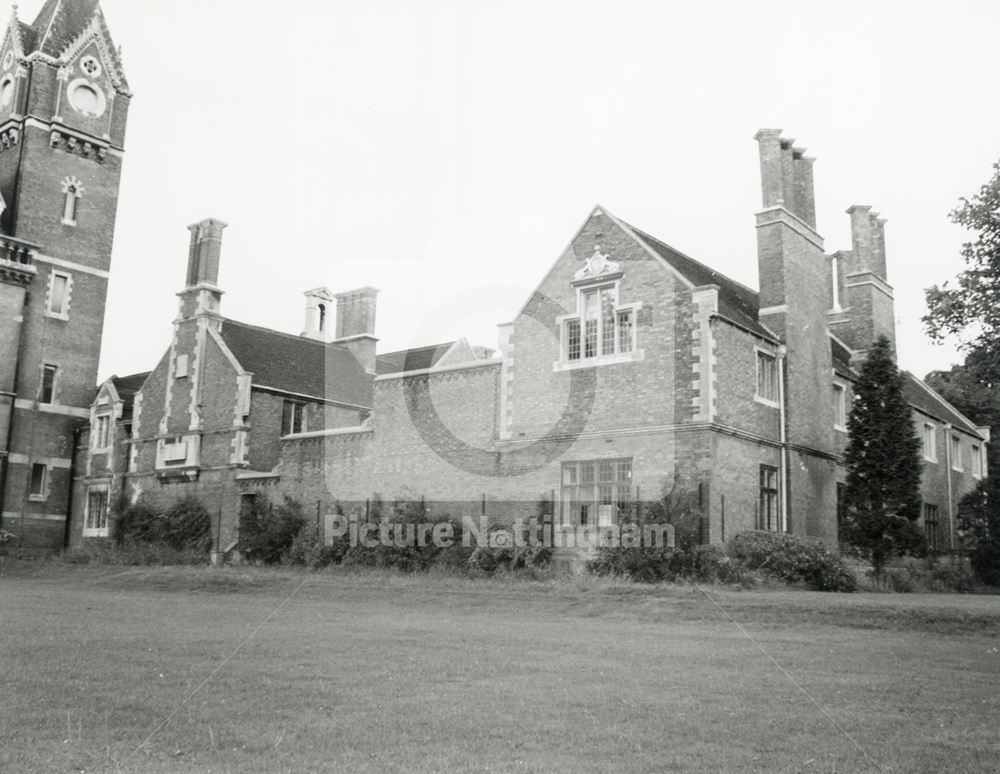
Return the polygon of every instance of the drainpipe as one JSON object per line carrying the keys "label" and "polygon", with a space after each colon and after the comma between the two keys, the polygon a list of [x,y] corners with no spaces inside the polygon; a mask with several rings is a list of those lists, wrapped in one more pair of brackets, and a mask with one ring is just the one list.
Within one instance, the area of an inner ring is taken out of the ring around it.
{"label": "drainpipe", "polygon": [[781,448],[780,473],[780,529],[782,533],[789,532],[787,515],[788,511],[788,470],[787,447],[787,432],[785,394],[785,379],[787,347],[780,345],[777,352],[778,359],[779,421],[779,436]]}
{"label": "drainpipe", "polygon": [[952,443],[952,424],[945,424],[945,468],[947,480],[947,493],[949,536],[949,550],[954,551],[955,546],[954,542],[955,532],[953,498],[952,469],[951,453]]}

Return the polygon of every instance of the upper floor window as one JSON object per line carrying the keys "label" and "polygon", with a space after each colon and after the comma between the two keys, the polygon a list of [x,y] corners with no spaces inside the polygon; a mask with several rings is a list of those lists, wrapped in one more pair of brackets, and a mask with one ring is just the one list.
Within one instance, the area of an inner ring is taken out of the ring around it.
{"label": "upper floor window", "polygon": [[69,304],[72,280],[70,274],[59,271],[51,271],[50,276],[47,305],[47,315],[68,320]]}
{"label": "upper floor window", "polygon": [[162,443],[162,463],[167,466],[184,465],[187,461],[188,451],[187,442],[184,437],[176,437],[174,438],[164,439]]}
{"label": "upper floor window", "polygon": [[761,350],[757,350],[756,366],[757,370],[757,375],[756,397],[764,401],[776,404],[779,396],[778,385],[777,360],[775,356]]}
{"label": "upper floor window", "polygon": [[108,516],[109,506],[107,485],[99,485],[88,490],[83,531],[84,537],[103,537],[108,535]]}
{"label": "upper floor window", "polygon": [[40,391],[39,392],[39,402],[43,404],[50,404],[54,403],[56,382],[58,366],[50,364],[44,364],[42,367]]}
{"label": "upper floor window", "polygon": [[41,463],[33,463],[31,471],[31,476],[29,486],[29,499],[33,501],[42,501],[46,500],[48,496],[49,476],[48,466]]}
{"label": "upper floor window", "polygon": [[598,364],[603,361],[618,361],[636,356],[636,322],[637,304],[618,304],[618,284],[607,284],[579,289],[577,297],[577,314],[562,318],[562,361],[573,364]]}
{"label": "upper floor window", "polygon": [[305,418],[305,404],[299,402],[286,400],[283,405],[282,426],[282,434],[285,435],[304,432],[306,427]]}
{"label": "upper floor window", "polygon": [[832,389],[832,393],[834,416],[834,425],[837,430],[846,430],[847,417],[846,402],[846,390],[844,386],[840,384],[833,384]]}
{"label": "upper floor window", "polygon": [[95,450],[107,449],[110,445],[111,441],[111,416],[106,414],[96,417],[94,432],[94,441],[93,445]]}
{"label": "upper floor window", "polygon": [[952,469],[958,471],[964,470],[962,458],[962,450],[960,437],[956,435],[950,435],[950,460]]}
{"label": "upper floor window", "polygon": [[982,445],[974,445],[971,447],[972,455],[972,475],[976,478],[983,478],[985,470]]}
{"label": "upper floor window", "polygon": [[62,184],[62,191],[64,195],[62,223],[69,226],[76,226],[79,204],[84,192],[84,186],[76,177],[71,176],[63,179]]}
{"label": "upper floor window", "polygon": [[187,354],[180,354],[176,356],[175,367],[175,378],[186,378],[188,374],[189,358]]}
{"label": "upper floor window", "polygon": [[936,437],[935,426],[931,423],[924,422],[922,429],[922,446],[924,459],[931,462],[937,462],[936,449]]}

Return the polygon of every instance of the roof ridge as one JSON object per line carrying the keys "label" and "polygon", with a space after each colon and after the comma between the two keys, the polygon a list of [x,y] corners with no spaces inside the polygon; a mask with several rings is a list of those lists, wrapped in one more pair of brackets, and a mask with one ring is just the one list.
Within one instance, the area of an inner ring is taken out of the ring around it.
{"label": "roof ridge", "polygon": [[756,290],[734,279],[703,262],[692,257],[660,239],[627,222],[625,223],[642,238],[653,240],[686,259],[699,266],[750,292],[759,297],[759,290]]}
{"label": "roof ridge", "polygon": [[327,342],[300,335],[293,334],[278,330],[240,321],[232,318],[222,317],[223,323],[231,323],[255,330],[286,337],[296,341],[309,343],[324,347],[334,347],[342,351],[350,352],[350,350],[342,344],[333,341]]}
{"label": "roof ridge", "polygon": [[457,343],[458,339],[447,342],[442,342],[438,344],[433,344],[407,348],[378,354],[378,357],[388,357],[394,355],[429,349],[438,349],[444,347],[450,347]]}

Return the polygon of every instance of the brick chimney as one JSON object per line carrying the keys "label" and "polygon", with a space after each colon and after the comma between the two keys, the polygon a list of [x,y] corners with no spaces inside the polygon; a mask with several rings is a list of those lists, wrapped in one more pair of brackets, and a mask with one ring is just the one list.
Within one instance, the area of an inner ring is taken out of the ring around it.
{"label": "brick chimney", "polygon": [[376,345],[378,340],[374,334],[376,314],[377,289],[370,287],[365,287],[354,290],[335,294],[336,304],[336,322],[335,343],[342,344],[352,351],[365,370],[371,373],[375,373]]}
{"label": "brick chimney", "polygon": [[763,203],[764,209],[781,206],[814,229],[816,225],[813,174],[814,159],[805,155],[805,148],[793,146],[794,140],[782,138],[780,129],[761,129],[754,138],[759,142]]}
{"label": "brick chimney", "polygon": [[[783,407],[776,409],[784,414],[787,444],[782,451],[786,479],[781,483],[788,497],[784,522],[792,533],[811,535],[833,541],[837,537],[817,515],[835,508],[833,460],[839,451],[834,434],[831,346],[826,318],[830,308],[829,259],[821,236],[815,231],[815,206],[813,188],[813,161],[776,129],[762,129],[755,138],[759,144],[762,184],[763,208],[756,216],[758,251],[760,322],[775,334],[784,346]],[[805,455],[795,450],[804,448],[816,451]]]}
{"label": "brick chimney", "polygon": [[862,360],[876,338],[885,334],[895,352],[895,321],[893,291],[887,280],[887,268],[884,225],[886,221],[866,205],[855,205],[846,210],[850,217],[852,246],[851,250],[837,252],[835,264],[837,275],[834,279],[844,291],[840,296],[841,310],[832,313],[829,322],[831,329],[852,351],[858,361]]}
{"label": "brick chimney", "polygon": [[180,318],[185,319],[201,315],[219,317],[222,292],[218,287],[218,278],[221,255],[222,236],[227,224],[219,219],[208,218],[188,227],[191,235],[185,287],[178,295],[180,299]]}

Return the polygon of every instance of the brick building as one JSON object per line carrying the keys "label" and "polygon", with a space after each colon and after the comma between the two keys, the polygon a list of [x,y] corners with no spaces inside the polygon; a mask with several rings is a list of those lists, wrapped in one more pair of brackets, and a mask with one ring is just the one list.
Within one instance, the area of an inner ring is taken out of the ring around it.
{"label": "brick building", "polygon": [[15,11],[7,22],[0,51],[0,315],[0,526],[18,535],[25,550],[52,550],[63,546],[70,506],[74,435],[88,420],[94,398],[130,92],[117,51],[96,0],[47,0],[31,25],[19,21]]}
{"label": "brick building", "polygon": [[[593,210],[512,321],[501,326],[497,352],[459,342],[377,355],[375,289],[334,294],[321,287],[306,292],[305,326],[299,337],[225,319],[217,280],[224,224],[211,219],[193,226],[186,279],[169,347],[152,373],[108,381],[91,407],[91,429],[81,437],[73,510],[73,539],[111,534],[117,505],[143,498],[163,506],[183,494],[196,493],[217,519],[219,551],[239,548],[239,510],[247,498],[291,496],[329,514],[336,507],[361,510],[376,497],[384,502],[421,500],[436,515],[485,515],[496,520],[536,513],[540,499],[551,503],[557,525],[606,524],[629,502],[657,499],[669,483],[689,493],[700,504],[703,540],[717,543],[744,529],[769,529],[835,540],[846,424],[857,369],[872,341],[882,333],[894,339],[893,300],[886,267],[884,221],[867,207],[851,206],[852,248],[828,254],[816,229],[811,160],[773,129],[758,135],[764,207],[757,215],[759,292],[741,285],[598,207]],[[909,373],[905,383],[916,429],[924,441],[924,523],[933,547],[956,548],[955,510],[958,499],[984,475],[987,431],[976,427]]]}

